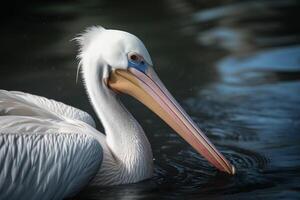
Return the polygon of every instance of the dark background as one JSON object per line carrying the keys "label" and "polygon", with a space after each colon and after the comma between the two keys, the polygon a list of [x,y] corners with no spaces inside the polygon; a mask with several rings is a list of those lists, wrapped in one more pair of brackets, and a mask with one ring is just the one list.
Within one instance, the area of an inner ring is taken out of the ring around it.
{"label": "dark background", "polygon": [[[167,87],[213,142],[237,168],[237,176],[230,177],[218,172],[196,153],[156,116],[130,97],[122,97],[125,104],[143,126],[151,142],[155,159],[155,175],[152,179],[141,183],[107,188],[86,188],[73,199],[186,199],[299,199],[300,179],[299,131],[300,125],[300,33],[299,21],[300,5],[296,0],[251,1],[243,0],[198,0],[112,1],[12,1],[8,4],[1,5],[0,60],[0,88],[8,90],[20,90],[58,100],[86,111],[96,117],[86,97],[82,82],[76,83],[76,75],[77,63],[76,59],[77,45],[70,40],[90,25],[101,25],[107,28],[124,30],[133,33],[143,40],[151,55],[157,72]],[[97,122],[101,131],[101,123]]]}

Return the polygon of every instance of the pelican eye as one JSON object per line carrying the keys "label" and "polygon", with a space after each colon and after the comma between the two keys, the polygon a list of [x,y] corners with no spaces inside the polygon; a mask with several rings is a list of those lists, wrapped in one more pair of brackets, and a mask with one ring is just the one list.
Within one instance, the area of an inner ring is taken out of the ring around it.
{"label": "pelican eye", "polygon": [[138,64],[143,64],[144,62],[142,56],[139,55],[135,53],[130,53],[128,56],[130,62],[132,62]]}
{"label": "pelican eye", "polygon": [[138,69],[138,70],[143,72],[145,73],[147,67],[146,63],[141,55],[134,53],[129,53],[128,56],[128,66],[131,67]]}
{"label": "pelican eye", "polygon": [[131,57],[130,58],[131,60],[136,62],[139,61],[139,57],[137,55],[133,54],[129,56]]}

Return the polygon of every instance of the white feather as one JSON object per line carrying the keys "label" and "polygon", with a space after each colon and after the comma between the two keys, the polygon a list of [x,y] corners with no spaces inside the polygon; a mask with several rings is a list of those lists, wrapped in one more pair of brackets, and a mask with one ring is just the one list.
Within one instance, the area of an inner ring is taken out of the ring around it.
{"label": "white feather", "polygon": [[104,81],[109,75],[110,71],[115,68],[127,68],[127,54],[133,51],[143,55],[148,64],[152,64],[150,56],[142,42],[134,35],[121,31],[107,30],[102,27],[93,27],[88,29],[81,35],[75,39],[79,42],[80,50],[78,57],[88,95],[95,110],[105,129],[106,136],[96,130],[94,120],[85,112],[59,102],[38,96],[20,92],[0,90],[0,199],[61,199],[77,192],[91,180],[90,185],[112,185],[136,182],[151,177],[153,172],[151,147],[141,127],[133,117],[125,108],[116,96],[106,85]]}

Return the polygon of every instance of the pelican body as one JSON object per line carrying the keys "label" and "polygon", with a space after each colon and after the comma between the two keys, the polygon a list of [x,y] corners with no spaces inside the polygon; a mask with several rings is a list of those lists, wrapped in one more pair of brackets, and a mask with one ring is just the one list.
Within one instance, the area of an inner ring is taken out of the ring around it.
{"label": "pelican body", "polygon": [[151,178],[153,171],[153,159],[151,147],[143,130],[139,124],[118,99],[118,93],[124,93],[134,97],[154,112],[201,154],[214,166],[220,170],[230,174],[234,174],[234,168],[214,146],[184,111],[164,86],[156,74],[149,54],[143,43],[135,35],[122,31],[105,29],[101,27],[92,27],[76,38],[81,48],[78,57],[80,61],[79,66],[90,101],[104,127],[105,135],[96,130],[94,120],[85,112],[57,101],[22,92],[0,90],[0,200],[29,199],[36,200],[61,199],[74,195],[86,185],[106,186],[133,183]]}

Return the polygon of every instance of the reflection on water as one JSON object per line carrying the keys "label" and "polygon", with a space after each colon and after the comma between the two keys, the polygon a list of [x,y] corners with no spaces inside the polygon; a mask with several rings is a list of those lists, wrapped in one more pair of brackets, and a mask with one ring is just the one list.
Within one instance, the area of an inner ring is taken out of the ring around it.
{"label": "reflection on water", "polygon": [[300,151],[299,147],[300,135],[300,30],[298,24],[300,5],[296,0],[262,1],[191,1],[187,0],[169,1],[160,1],[135,2],[89,1],[79,1],[75,3],[67,1],[40,4],[28,3],[14,15],[3,23],[4,29],[1,33],[1,88],[12,90],[21,90],[38,94],[65,102],[94,114],[85,95],[82,84],[75,85],[76,70],[75,45],[69,42],[76,34],[89,25],[100,24],[110,28],[124,29],[138,35],[144,41],[152,56],[158,73],[169,89],[201,128],[216,145],[237,168],[236,176],[227,176],[217,171],[208,164],[206,160],[196,153],[169,128],[141,105],[132,99],[121,97],[143,126],[151,142],[155,159],[155,174],[153,178],[141,183],[105,188],[89,187],[72,199],[156,199],[160,198],[177,199],[189,198],[202,199],[277,199],[281,198],[290,199],[300,198]]}
{"label": "reflection on water", "polygon": [[199,43],[206,45],[216,45],[226,49],[236,54],[249,53],[249,51],[256,51],[257,47],[264,48],[299,43],[299,29],[296,24],[296,20],[298,15],[299,6],[295,0],[279,0],[275,1],[243,1],[208,9],[198,11],[193,14],[192,18],[195,23],[205,24],[202,31],[197,31],[197,39]]}

